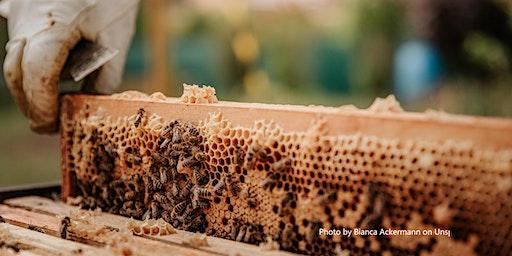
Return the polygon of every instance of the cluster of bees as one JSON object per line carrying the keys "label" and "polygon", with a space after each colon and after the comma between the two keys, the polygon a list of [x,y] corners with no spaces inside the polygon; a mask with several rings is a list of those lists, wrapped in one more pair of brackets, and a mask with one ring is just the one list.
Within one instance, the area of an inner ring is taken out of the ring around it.
{"label": "cluster of bees", "polygon": [[202,139],[196,127],[191,124],[174,120],[167,124],[161,132],[157,145],[158,149],[152,156],[152,163],[149,169],[149,175],[144,176],[145,191],[143,203],[149,206],[150,216],[144,215],[143,219],[151,218],[155,219],[162,218],[177,228],[193,231],[205,232],[207,225],[206,217],[203,211],[210,207],[210,191],[205,187],[209,181],[207,157],[199,147]]}
{"label": "cluster of bees", "polygon": [[89,140],[94,146],[91,150],[93,157],[92,161],[96,168],[97,176],[91,181],[80,179],[72,177],[73,183],[77,185],[77,191],[79,195],[70,203],[78,205],[85,209],[93,209],[100,208],[105,211],[116,213],[120,210],[124,202],[123,198],[124,192],[118,181],[114,180],[113,173],[115,165],[115,160],[118,155],[116,151],[107,143],[100,142],[95,129],[89,138]]}
{"label": "cluster of bees", "polygon": [[264,241],[263,225],[251,223],[243,223],[238,220],[235,220],[235,225],[229,238],[238,242],[243,242],[247,243],[258,244]]}
{"label": "cluster of bees", "polygon": [[[161,132],[157,144],[158,149],[150,154],[151,163],[149,168],[142,168],[142,172],[127,174],[114,178],[115,161],[121,153],[128,168],[142,165],[142,157],[136,148],[127,147],[124,152],[116,152],[107,142],[99,141],[94,131],[90,137],[93,147],[91,151],[97,175],[90,183],[79,179],[75,181],[79,194],[77,204],[86,209],[100,208],[105,211],[144,220],[151,219],[163,219],[177,228],[197,232],[205,232],[207,225],[206,215],[202,212],[210,206],[210,199],[212,192],[221,188],[221,183],[209,191],[206,187],[210,180],[206,162],[207,157],[200,148],[201,138],[197,129],[194,125],[174,120],[168,123]],[[141,107],[133,123],[136,130],[145,127],[146,113]]]}

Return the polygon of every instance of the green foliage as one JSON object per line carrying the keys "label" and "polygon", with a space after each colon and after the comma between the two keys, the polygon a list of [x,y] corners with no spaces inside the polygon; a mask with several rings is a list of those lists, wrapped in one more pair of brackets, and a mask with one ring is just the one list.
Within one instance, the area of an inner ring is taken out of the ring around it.
{"label": "green foliage", "polygon": [[484,35],[480,33],[474,33],[469,36],[464,42],[464,50],[468,56],[470,60],[477,65],[481,66],[491,72],[495,75],[503,75],[507,74],[510,67],[510,63],[508,59],[504,48],[502,44],[498,40]]}
{"label": "green foliage", "polygon": [[353,92],[373,96],[378,95],[382,96],[391,93],[392,73],[392,63],[394,51],[397,45],[403,38],[405,29],[405,25],[404,8],[399,1],[385,0],[378,1],[366,0],[358,1],[354,34],[355,42],[355,51],[353,71]]}

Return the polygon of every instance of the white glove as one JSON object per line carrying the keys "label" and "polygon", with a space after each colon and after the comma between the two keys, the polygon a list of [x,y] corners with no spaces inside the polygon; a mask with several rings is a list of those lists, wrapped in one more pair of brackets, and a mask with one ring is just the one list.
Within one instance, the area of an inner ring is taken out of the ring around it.
{"label": "white glove", "polygon": [[82,38],[95,42],[106,47],[117,49],[119,53],[101,68],[93,84],[98,92],[105,93],[110,93],[120,84],[127,51],[134,32],[134,26],[137,12],[138,0],[6,0],[0,3],[0,14],[8,19],[8,31],[10,39],[6,47],[7,52],[4,63],[4,76],[11,94],[23,113],[30,119],[31,128],[37,132],[46,133],[55,132],[58,113],[58,85],[61,71],[66,60],[70,49]]}

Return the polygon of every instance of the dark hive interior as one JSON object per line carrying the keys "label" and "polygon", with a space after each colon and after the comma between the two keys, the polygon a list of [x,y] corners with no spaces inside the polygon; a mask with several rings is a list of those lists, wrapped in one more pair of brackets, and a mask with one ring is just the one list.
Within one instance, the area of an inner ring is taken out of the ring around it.
{"label": "dark hive interior", "polygon": [[[150,218],[162,218],[177,228],[193,231],[205,232],[209,235],[255,244],[262,242],[268,236],[279,242],[281,249],[307,254],[324,255],[346,252],[356,255],[473,255],[505,255],[512,250],[512,153],[508,151],[493,151],[451,141],[439,142],[416,140],[399,141],[360,134],[328,136],[321,119],[312,123],[309,130],[302,132],[288,132],[271,120],[256,121],[252,127],[235,126],[218,113],[212,113],[202,121],[193,123],[180,120],[166,120],[142,108],[125,118],[112,118],[105,113],[85,107],[72,118],[63,117],[63,132],[67,149],[64,169],[71,173],[74,196],[81,197],[82,208],[94,208],[139,219]],[[452,236],[356,236],[350,237],[317,235],[320,227],[327,229],[359,228],[428,229],[440,228],[452,230]]]}

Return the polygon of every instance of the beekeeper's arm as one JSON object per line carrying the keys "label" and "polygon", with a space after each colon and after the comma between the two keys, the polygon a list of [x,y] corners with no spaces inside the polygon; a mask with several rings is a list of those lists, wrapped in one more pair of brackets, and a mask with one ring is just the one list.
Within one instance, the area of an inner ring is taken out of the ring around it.
{"label": "beekeeper's arm", "polygon": [[120,84],[127,51],[133,35],[137,9],[138,0],[7,0],[0,2],[0,14],[7,18],[9,39],[6,48],[7,52],[4,62],[4,77],[8,87],[15,101],[21,110],[30,120],[31,127],[35,132],[48,133],[56,131],[56,124],[58,112],[58,85],[61,71],[66,60],[70,49],[82,38],[99,43],[101,45],[119,50],[118,54],[101,68],[93,84],[98,92],[107,93],[112,91]]}

